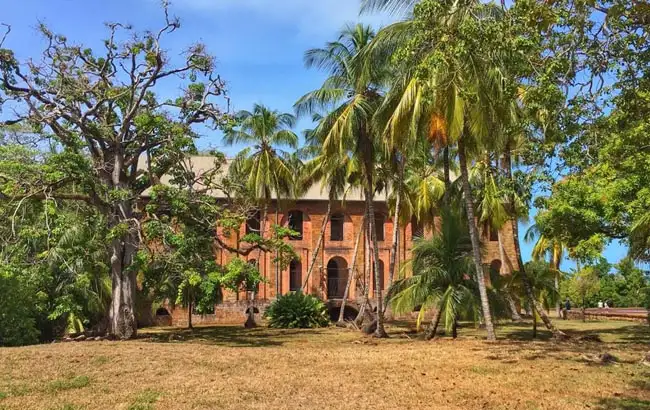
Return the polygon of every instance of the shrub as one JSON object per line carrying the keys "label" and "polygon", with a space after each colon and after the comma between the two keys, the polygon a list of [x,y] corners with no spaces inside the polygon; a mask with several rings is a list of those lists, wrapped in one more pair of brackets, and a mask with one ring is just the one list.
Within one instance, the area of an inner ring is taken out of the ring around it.
{"label": "shrub", "polygon": [[264,316],[269,322],[269,326],[275,328],[311,328],[324,327],[329,324],[329,314],[326,306],[320,299],[298,292],[292,292],[281,296],[271,303]]}
{"label": "shrub", "polygon": [[30,290],[14,275],[8,270],[0,269],[0,346],[17,346],[29,344],[33,344],[38,342],[39,332],[36,326],[34,307],[33,301],[30,294]]}

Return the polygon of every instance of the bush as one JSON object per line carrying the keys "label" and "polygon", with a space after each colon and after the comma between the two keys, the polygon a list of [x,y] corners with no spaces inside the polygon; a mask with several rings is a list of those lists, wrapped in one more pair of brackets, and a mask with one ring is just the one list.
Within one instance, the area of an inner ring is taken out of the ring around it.
{"label": "bush", "polygon": [[298,292],[292,292],[281,296],[271,303],[264,316],[269,322],[269,326],[275,328],[311,328],[324,327],[329,324],[329,314],[326,306],[320,299]]}
{"label": "bush", "polygon": [[8,270],[0,270],[0,346],[17,346],[38,343],[39,332],[36,326],[34,307],[30,292],[22,282]]}

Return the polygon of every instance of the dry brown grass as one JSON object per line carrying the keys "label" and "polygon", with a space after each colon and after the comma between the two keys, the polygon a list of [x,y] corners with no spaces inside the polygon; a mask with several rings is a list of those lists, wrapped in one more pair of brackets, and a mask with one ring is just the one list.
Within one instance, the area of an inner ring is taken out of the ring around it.
{"label": "dry brown grass", "polygon": [[[500,327],[500,342],[488,343],[475,338],[482,332],[472,329],[462,329],[460,340],[439,339],[433,342],[420,341],[403,326],[393,325],[389,341],[364,338],[357,332],[332,328],[317,330],[271,330],[263,328],[248,331],[235,327],[201,328],[192,333],[168,329],[147,330],[140,340],[129,342],[83,342],[0,349],[0,409],[245,409],[341,408],[540,409],[572,409],[595,408],[650,409],[650,367],[639,364],[642,353],[649,348],[650,334],[648,327],[624,322],[561,322],[573,335],[598,334],[604,342],[564,343],[519,340],[530,337],[528,328],[516,326]],[[596,364],[584,359],[584,355],[595,355],[606,351],[616,356],[621,363],[607,366]]]}

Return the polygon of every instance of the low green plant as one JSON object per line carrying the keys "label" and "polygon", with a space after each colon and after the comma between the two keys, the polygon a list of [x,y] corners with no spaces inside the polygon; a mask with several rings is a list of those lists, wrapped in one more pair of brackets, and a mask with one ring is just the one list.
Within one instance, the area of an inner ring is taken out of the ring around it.
{"label": "low green plant", "polygon": [[269,322],[269,326],[275,328],[313,328],[324,327],[329,324],[329,314],[326,305],[319,299],[301,292],[291,292],[283,296],[281,296],[271,303],[264,316]]}
{"label": "low green plant", "polygon": [[160,393],[152,390],[146,390],[137,395],[135,400],[128,408],[128,410],[152,410],[154,407],[154,405],[160,396]]}
{"label": "low green plant", "polygon": [[89,385],[90,381],[87,376],[78,376],[71,379],[61,379],[53,381],[48,384],[48,390],[53,391],[51,392],[58,391],[76,389],[85,387]]}

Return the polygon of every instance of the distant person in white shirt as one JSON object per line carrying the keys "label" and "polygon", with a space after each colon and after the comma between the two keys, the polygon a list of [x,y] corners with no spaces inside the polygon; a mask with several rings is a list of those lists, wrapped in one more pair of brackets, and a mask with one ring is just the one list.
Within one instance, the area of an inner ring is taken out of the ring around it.
{"label": "distant person in white shirt", "polygon": [[604,308],[602,307],[604,306],[602,301],[599,301],[598,304],[598,308],[600,309]]}
{"label": "distant person in white shirt", "polygon": [[609,309],[609,306],[606,300],[604,303],[604,307],[605,309]]}

